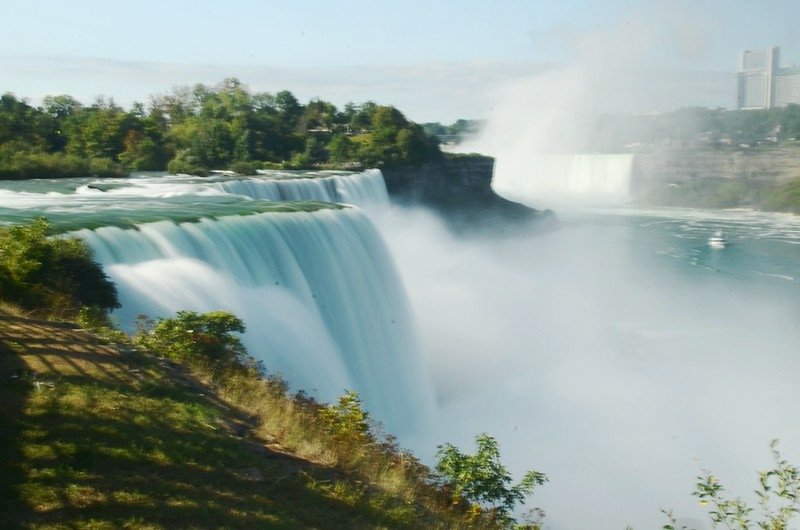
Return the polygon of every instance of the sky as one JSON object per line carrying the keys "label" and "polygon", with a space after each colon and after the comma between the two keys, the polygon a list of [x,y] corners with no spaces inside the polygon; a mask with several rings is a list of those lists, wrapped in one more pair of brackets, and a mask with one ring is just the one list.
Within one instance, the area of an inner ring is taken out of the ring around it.
{"label": "sky", "polygon": [[[237,77],[254,91],[291,90],[302,100],[318,97],[340,104],[370,100],[397,106],[414,120],[450,122],[458,118],[481,118],[489,112],[504,86],[574,61],[589,36],[603,35],[610,57],[631,47],[644,49],[629,66],[649,77],[670,77],[668,95],[633,111],[667,110],[687,105],[730,106],[733,101],[733,78],[739,50],[781,45],[783,64],[800,63],[800,37],[794,27],[800,10],[799,0],[594,1],[568,0],[454,0],[428,1],[310,0],[284,1],[232,0],[226,1],[140,0],[136,2],[15,0],[0,0],[0,91],[30,98],[34,103],[47,94],[68,93],[86,102],[102,94],[126,105],[170,90],[173,86],[220,82],[224,77]],[[633,26],[640,28],[633,39],[625,39]]]}

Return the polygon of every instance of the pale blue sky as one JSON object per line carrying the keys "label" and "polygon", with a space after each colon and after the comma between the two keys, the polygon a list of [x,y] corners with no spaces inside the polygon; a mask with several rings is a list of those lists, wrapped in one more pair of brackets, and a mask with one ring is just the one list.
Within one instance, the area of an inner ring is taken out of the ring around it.
{"label": "pale blue sky", "polygon": [[[500,84],[534,74],[545,66],[571,61],[583,38],[599,32],[612,42],[631,24],[647,27],[647,53],[637,58],[637,68],[676,71],[692,70],[704,78],[687,87],[685,101],[664,102],[665,106],[687,104],[730,105],[723,85],[735,68],[738,50],[780,44],[785,62],[800,62],[797,22],[800,15],[798,0],[601,1],[465,0],[390,2],[359,0],[269,2],[253,0],[203,1],[139,0],[135,2],[94,1],[0,0],[0,89],[36,99],[50,93],[68,92],[84,100],[100,94],[114,96],[124,105],[178,84],[213,83],[227,76],[236,76],[256,90],[291,89],[302,99],[318,96],[339,103],[369,99],[396,104],[414,119],[447,121],[460,116],[479,117],[491,103],[490,93]],[[631,41],[620,40],[618,46],[631,46]]]}

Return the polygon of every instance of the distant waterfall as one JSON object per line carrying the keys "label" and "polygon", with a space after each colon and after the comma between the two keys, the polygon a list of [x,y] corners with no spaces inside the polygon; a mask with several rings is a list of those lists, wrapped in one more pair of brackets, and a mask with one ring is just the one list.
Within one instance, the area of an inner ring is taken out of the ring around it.
{"label": "distant waterfall", "polygon": [[374,415],[399,433],[421,424],[430,406],[429,386],[418,355],[406,296],[384,243],[364,213],[354,207],[303,213],[273,213],[225,217],[178,224],[168,221],[143,224],[134,229],[107,227],[75,232],[91,245],[111,279],[117,284],[123,306],[117,315],[128,325],[139,313],[155,316],[170,315],[181,309],[201,311],[228,309],[244,319],[248,327],[244,340],[251,354],[264,361],[269,371],[283,374],[294,387],[329,401],[349,389],[357,389]]}
{"label": "distant waterfall", "polygon": [[617,204],[629,201],[633,161],[633,154],[583,154],[565,155],[552,155],[532,155],[517,164],[508,163],[501,158],[498,159],[493,187],[497,192],[510,198],[532,205],[541,206],[543,201]]}
{"label": "distant waterfall", "polygon": [[319,176],[312,178],[270,178],[258,177],[242,180],[235,180],[218,183],[220,189],[229,193],[248,196],[252,198],[276,201],[296,201],[311,200],[351,204],[364,208],[382,207],[390,203],[382,173],[375,168],[360,173]]}

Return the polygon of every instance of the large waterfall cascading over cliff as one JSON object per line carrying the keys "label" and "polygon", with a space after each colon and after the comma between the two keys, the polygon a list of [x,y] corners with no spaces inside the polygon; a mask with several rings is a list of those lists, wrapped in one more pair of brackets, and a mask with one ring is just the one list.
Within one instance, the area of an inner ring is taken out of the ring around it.
{"label": "large waterfall cascading over cliff", "polygon": [[216,185],[225,192],[251,197],[255,199],[264,199],[274,201],[292,201],[311,200],[352,204],[367,208],[384,207],[390,202],[382,174],[378,169],[371,169],[360,173],[331,175],[327,177],[309,178],[293,178],[271,179],[255,178],[222,182]]}
{"label": "large waterfall cascading over cliff", "polygon": [[527,157],[519,164],[515,164],[513,160],[498,158],[493,187],[499,193],[509,198],[534,206],[542,206],[542,201],[617,204],[629,201],[633,163],[633,154],[539,154]]}
{"label": "large waterfall cascading over cliff", "polygon": [[[418,351],[406,295],[385,244],[365,213],[358,208],[344,207],[305,212],[234,215],[183,223],[164,221],[138,223],[134,229],[109,226],[72,232],[89,243],[108,275],[117,284],[123,308],[116,315],[128,327],[138,315],[169,316],[182,309],[199,311],[230,310],[247,323],[244,341],[251,354],[264,362],[269,372],[282,374],[296,391],[301,389],[327,402],[351,388],[361,393],[367,408],[397,434],[424,427],[426,417],[433,411],[431,391]],[[282,197],[349,200],[366,204],[380,204],[387,196],[380,171],[316,179],[286,179],[275,187],[269,179],[219,183],[232,193],[252,195],[279,188]]]}
{"label": "large waterfall cascading over cliff", "polygon": [[140,225],[137,230],[109,227],[75,232],[89,243],[119,289],[123,306],[118,317],[129,323],[139,314],[168,315],[180,309],[203,311],[222,309],[233,311],[246,322],[248,329],[244,339],[251,354],[264,361],[269,371],[283,374],[295,387],[329,401],[347,389],[357,389],[375,416],[401,431],[431,410],[425,394],[425,375],[418,357],[406,297],[386,247],[365,215],[355,208],[304,213],[270,214],[224,217],[219,219],[177,224],[167,221]]}

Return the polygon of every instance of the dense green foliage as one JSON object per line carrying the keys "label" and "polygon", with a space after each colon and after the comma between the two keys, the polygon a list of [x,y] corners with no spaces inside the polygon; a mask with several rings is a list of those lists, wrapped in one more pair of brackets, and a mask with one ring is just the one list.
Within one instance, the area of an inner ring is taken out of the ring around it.
{"label": "dense green foliage", "polygon": [[147,109],[137,102],[127,111],[110,100],[99,98],[91,105],[85,106],[70,96],[47,96],[37,108],[9,93],[0,97],[0,179],[19,179],[36,177],[111,176],[134,170],[161,170],[202,175],[213,169],[232,168],[238,172],[251,173],[260,167],[301,168],[339,166],[351,167],[417,163],[439,157],[438,142],[396,109],[369,102],[359,106],[350,103],[340,110],[330,103],[315,98],[303,106],[290,92],[252,93],[236,79],[227,79],[213,88],[202,84],[174,89],[171,93],[152,97]]}
{"label": "dense green foliage", "polygon": [[369,413],[364,410],[360,397],[355,391],[348,391],[339,398],[338,403],[320,409],[320,416],[327,429],[338,438],[350,442],[355,439],[361,442],[374,441],[374,437],[370,431],[371,426]]}
{"label": "dense green foliage", "polygon": [[83,177],[123,177],[126,173],[120,165],[113,163],[109,158],[83,158],[79,156],[60,152],[50,153],[35,149],[19,148],[18,144],[10,143],[0,146],[0,179],[58,178]]}
{"label": "dense green foliage", "polygon": [[70,314],[85,306],[95,307],[102,312],[119,306],[116,289],[93,258],[91,251],[82,240],[75,238],[56,238],[48,237],[50,226],[45,220],[39,219],[28,225],[0,229],[0,300],[16,303],[27,309]]}
{"label": "dense green foliage", "polygon": [[438,461],[435,469],[443,476],[446,483],[451,487],[454,500],[465,499],[480,506],[488,507],[486,514],[493,520],[509,525],[517,523],[511,515],[515,507],[532,494],[536,486],[544,484],[548,479],[545,474],[532,470],[526,472],[519,483],[512,486],[512,478],[506,467],[500,462],[499,445],[493,437],[484,433],[476,437],[477,453],[473,455],[463,453],[456,447],[451,444],[440,445],[437,452]]}
{"label": "dense green foliage", "polygon": [[424,131],[431,136],[435,136],[444,142],[448,142],[459,143],[471,137],[476,135],[485,124],[485,120],[475,120],[460,119],[449,125],[444,125],[438,122],[430,122],[421,124]]}
{"label": "dense green foliage", "polygon": [[193,311],[179,311],[174,318],[141,321],[137,341],[141,346],[178,361],[191,364],[195,361],[215,363],[226,365],[244,364],[250,359],[245,348],[240,339],[235,333],[244,333],[245,324],[233,314],[223,311],[214,311],[201,314]]}

